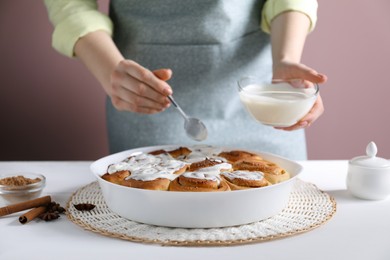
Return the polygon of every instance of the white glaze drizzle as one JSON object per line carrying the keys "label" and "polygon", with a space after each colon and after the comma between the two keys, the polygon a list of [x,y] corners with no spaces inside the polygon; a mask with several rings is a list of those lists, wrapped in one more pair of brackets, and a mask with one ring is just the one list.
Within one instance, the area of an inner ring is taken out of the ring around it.
{"label": "white glaze drizzle", "polygon": [[221,163],[211,166],[198,169],[197,171],[202,172],[211,172],[209,173],[215,172],[213,173],[218,174],[222,171],[220,170],[228,170],[232,169],[232,165],[229,163],[223,162],[225,163]]}
{"label": "white glaze drizzle", "polygon": [[216,181],[218,184],[219,186],[220,182],[220,179],[219,172],[217,173],[214,171],[196,171],[194,172],[186,172],[182,174],[185,177],[190,178],[201,179],[205,180]]}
{"label": "white glaze drizzle", "polygon": [[178,176],[173,173],[185,167],[188,163],[173,159],[171,156],[166,154],[154,155],[143,153],[129,158],[119,163],[108,166],[108,173],[110,174],[118,171],[125,170],[129,170],[131,174],[126,180],[130,179],[143,180],[145,181],[152,180],[159,178],[166,178],[172,180]]}
{"label": "white glaze drizzle", "polygon": [[174,175],[171,171],[161,170],[160,170],[156,168],[146,168],[142,173],[134,174],[133,176],[133,174],[125,178],[125,180],[134,179],[134,180],[147,181],[151,181],[156,179],[161,178],[172,180],[173,180],[179,176],[175,174]]}
{"label": "white glaze drizzle", "polygon": [[[179,176],[173,173],[193,162],[198,162],[207,159],[218,161],[222,163],[203,168],[193,172],[185,172],[182,176],[193,178],[217,181],[219,185],[221,171],[228,171],[232,169],[232,165],[226,162],[225,158],[218,157],[218,154],[223,150],[210,146],[202,145],[190,147],[191,153],[190,155],[183,158],[175,159],[167,153],[163,153],[158,155],[153,155],[146,153],[137,154],[118,163],[110,165],[107,170],[109,174],[119,171],[127,170],[131,172],[131,175],[126,178],[126,180],[131,179],[146,181],[150,181],[159,178],[166,178],[172,180]],[[260,172],[238,171],[233,172],[224,172],[223,174],[229,178],[241,178],[251,180],[261,180],[264,175]]]}
{"label": "white glaze drizzle", "polygon": [[236,170],[238,171],[228,172],[222,172],[221,174],[225,176],[230,179],[235,179],[237,178],[247,180],[261,180],[264,178],[264,174],[262,172],[258,171],[252,171]]}
{"label": "white glaze drizzle", "polygon": [[118,163],[112,164],[108,166],[107,172],[110,174],[120,171],[127,171],[131,170],[131,165],[129,163],[125,162],[120,162]]}
{"label": "white glaze drizzle", "polygon": [[216,181],[219,186],[220,182],[220,174],[221,170],[230,170],[232,167],[232,165],[228,163],[221,163],[215,165],[198,169],[197,171],[187,172],[186,172],[182,175],[189,178],[203,179],[207,180]]}
{"label": "white glaze drizzle", "polygon": [[206,159],[220,160],[220,161],[224,162],[228,161],[225,158],[217,156],[219,155],[217,154],[221,153],[222,149],[207,145],[196,145],[191,147],[190,146],[191,153],[183,158],[180,158],[183,160],[190,163],[198,162],[202,161]]}

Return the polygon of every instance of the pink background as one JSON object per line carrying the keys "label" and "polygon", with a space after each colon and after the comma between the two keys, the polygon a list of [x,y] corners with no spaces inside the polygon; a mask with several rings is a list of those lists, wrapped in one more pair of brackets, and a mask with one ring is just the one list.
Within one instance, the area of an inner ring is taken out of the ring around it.
{"label": "pink background", "polygon": [[[78,61],[66,58],[55,52],[51,47],[51,38],[52,28],[42,1],[0,1],[0,77],[1,81],[0,102],[0,160],[93,160],[108,154],[104,110],[105,94],[96,81]],[[388,82],[390,50],[390,2],[386,0],[369,1],[355,0],[352,6],[350,1],[331,1],[319,0],[319,20],[315,31],[308,38],[302,62],[328,75],[329,81],[320,87],[325,106],[325,114],[307,130],[309,159],[347,159],[363,154],[368,141],[375,141],[379,149],[378,156],[390,158],[390,111],[389,107],[390,87]],[[102,1],[104,11],[108,1]]]}

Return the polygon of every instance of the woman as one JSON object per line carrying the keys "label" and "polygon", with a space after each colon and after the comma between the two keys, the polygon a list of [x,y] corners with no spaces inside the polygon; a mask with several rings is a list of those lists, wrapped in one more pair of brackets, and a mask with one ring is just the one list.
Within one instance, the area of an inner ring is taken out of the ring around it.
{"label": "woman", "polygon": [[245,0],[203,0],[199,1],[183,0],[149,0],[145,1],[127,0],[111,0],[109,17],[97,11],[96,0],[45,0],[50,18],[54,25],[53,46],[63,54],[79,58],[99,81],[108,95],[107,106],[107,122],[111,153],[142,146],[172,144],[191,145],[192,141],[187,138],[183,129],[183,120],[174,109],[167,109],[170,104],[166,96],[174,93],[175,99],[188,114],[201,118],[207,127],[209,135],[206,144],[251,149],[275,153],[293,159],[306,159],[306,148],[304,130],[322,114],[323,108],[320,96],[312,110],[294,126],[278,129],[261,125],[250,118],[239,101],[236,84],[239,77],[251,75],[266,79],[300,79],[318,83],[326,82],[326,76],[300,63],[301,56],[306,36],[315,26],[317,2],[313,0]]}

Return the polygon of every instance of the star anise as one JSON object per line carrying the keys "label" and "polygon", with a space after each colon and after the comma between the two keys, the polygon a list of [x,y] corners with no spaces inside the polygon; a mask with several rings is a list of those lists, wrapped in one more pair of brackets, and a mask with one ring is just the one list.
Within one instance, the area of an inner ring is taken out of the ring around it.
{"label": "star anise", "polygon": [[47,211],[48,212],[42,213],[39,217],[39,218],[45,221],[51,221],[59,218],[60,217],[59,213],[55,212],[51,212]]}
{"label": "star anise", "polygon": [[80,204],[74,204],[74,206],[77,210],[82,211],[89,211],[95,208],[95,205],[87,203],[82,203]]}
{"label": "star anise", "polygon": [[60,214],[65,212],[65,209],[64,208],[60,206],[60,204],[53,201],[47,206],[48,210],[46,211],[51,212],[56,212]]}
{"label": "star anise", "polygon": [[61,213],[62,213],[66,212],[64,208],[60,206],[60,204],[53,201],[46,206],[46,211],[38,216],[41,219],[45,221],[51,221],[59,218]]}

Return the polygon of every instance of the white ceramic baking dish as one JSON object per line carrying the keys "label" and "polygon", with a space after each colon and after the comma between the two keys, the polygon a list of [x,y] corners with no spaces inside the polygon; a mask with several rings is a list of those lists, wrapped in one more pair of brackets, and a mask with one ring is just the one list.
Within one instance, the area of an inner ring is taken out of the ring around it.
{"label": "white ceramic baking dish", "polygon": [[[293,184],[302,170],[302,166],[296,162],[271,154],[253,151],[269,161],[276,163],[287,170],[291,176],[289,180],[271,186],[254,189],[222,192],[177,192],[146,190],[127,187],[109,182],[101,178],[110,164],[117,163],[135,153],[146,152],[162,149],[173,150],[180,146],[158,146],[133,149],[110,155],[93,162],[90,169],[97,178],[107,205],[112,211],[127,219],[143,223],[161,226],[189,228],[204,228],[232,226],[246,224],[262,220],[277,214],[286,207]],[[238,150],[243,149],[225,148],[221,147],[223,151]]]}

